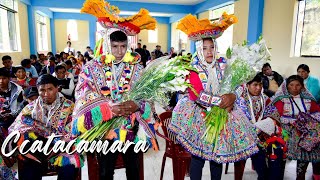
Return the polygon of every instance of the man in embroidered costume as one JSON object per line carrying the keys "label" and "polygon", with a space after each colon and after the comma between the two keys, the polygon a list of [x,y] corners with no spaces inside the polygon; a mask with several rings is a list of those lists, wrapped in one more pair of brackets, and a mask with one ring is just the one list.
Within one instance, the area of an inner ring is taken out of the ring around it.
{"label": "man in embroidered costume", "polygon": [[[17,144],[19,147],[24,140],[29,140],[32,142],[36,140],[42,140],[45,145],[48,135],[49,137],[53,132],[57,135],[62,135],[64,141],[70,140],[70,133],[69,133],[71,126],[72,114],[74,106],[74,103],[67,99],[60,93],[58,93],[58,83],[56,78],[51,75],[47,74],[39,77],[37,81],[37,87],[40,96],[34,101],[27,105],[18,116],[13,124],[9,127],[9,132],[18,131],[20,132],[21,136]],[[23,164],[23,169],[19,173],[19,179],[26,179],[41,180],[43,172],[48,166],[49,156],[44,155],[41,151],[34,154],[28,154],[24,156],[19,156],[24,159]],[[70,180],[75,179],[76,171],[81,165],[81,161],[79,154],[75,153],[71,155],[65,154],[60,154],[56,157],[51,159],[54,165],[61,166],[58,169],[58,179]],[[58,138],[53,141],[56,142]]]}
{"label": "man in embroidered costume", "polygon": [[[129,91],[131,87],[139,77],[143,66],[139,64],[140,58],[139,54],[130,52],[130,46],[127,35],[136,35],[141,29],[155,29],[156,21],[149,15],[147,10],[141,9],[137,15],[126,18],[120,18],[118,8],[100,0],[87,0],[84,5],[81,11],[96,16],[101,25],[105,28],[103,39],[98,42],[95,51],[95,59],[83,66],[83,70],[79,75],[79,82],[76,88],[76,101],[72,132],[74,137],[89,130],[103,121],[107,121],[114,117],[118,117],[122,116],[126,118],[126,123],[106,134],[106,139],[112,143],[115,139],[124,142],[127,140],[135,142],[139,140],[147,140],[153,148],[157,148],[155,138],[154,131],[151,119],[150,106],[147,102],[136,102],[132,100],[123,100],[123,95]],[[101,154],[99,158],[100,172],[100,179],[113,179],[115,162],[119,153],[120,152]],[[139,179],[138,166],[139,168],[138,156],[133,150],[132,145],[123,156],[126,164],[126,173],[128,179]]]}
{"label": "man in embroidered costume", "polygon": [[[237,21],[236,17],[232,15],[228,15],[224,13],[219,23],[211,24],[208,19],[198,20],[193,15],[188,15],[179,21],[177,28],[186,33],[190,39],[196,41],[196,46],[197,56],[194,58],[193,65],[198,71],[198,73],[191,71],[190,76],[190,82],[197,93],[197,95],[189,88],[189,97],[185,97],[180,100],[179,101],[173,112],[172,122],[169,127],[177,136],[176,137],[180,144],[188,150],[192,155],[190,171],[190,178],[196,180],[201,179],[202,173],[202,169],[206,160],[210,160],[211,179],[221,179],[222,169],[222,164],[218,164],[225,161],[222,156],[218,157],[214,151],[214,144],[206,143],[202,137],[206,130],[205,120],[202,114],[206,107],[210,107],[218,104],[214,101],[220,98],[215,95],[217,95],[226,65],[226,60],[223,58],[216,59],[216,38],[220,37],[224,31],[231,25]],[[236,98],[235,94],[225,94],[220,97],[221,99],[220,107],[224,109],[231,110]]]}
{"label": "man in embroidered costume", "polygon": [[22,108],[18,105],[23,101],[23,97],[22,92],[23,91],[22,87],[17,84],[13,82],[10,82],[10,75],[5,69],[1,68],[0,71],[0,127],[5,129],[2,130],[7,134],[7,130],[5,130],[9,127],[20,112]]}

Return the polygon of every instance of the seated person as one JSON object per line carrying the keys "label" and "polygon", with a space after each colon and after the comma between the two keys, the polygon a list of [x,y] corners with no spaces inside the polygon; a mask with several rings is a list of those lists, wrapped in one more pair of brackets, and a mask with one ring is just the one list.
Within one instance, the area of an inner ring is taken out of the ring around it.
{"label": "seated person", "polygon": [[263,66],[262,70],[263,71],[258,74],[262,77],[263,87],[264,92],[268,97],[272,97],[278,89],[278,87],[282,84],[283,80],[283,77],[278,73],[274,71],[272,71],[271,66],[269,63],[265,63]]}
{"label": "seated person", "polygon": [[41,63],[38,62],[37,57],[36,55],[32,54],[30,56],[31,64],[35,67],[38,74],[40,74],[41,70],[42,70],[42,66]]}
{"label": "seated person", "polygon": [[22,88],[22,87],[13,82],[10,82],[10,74],[4,69],[0,69],[0,126],[5,129],[8,128],[20,112],[21,110],[19,104],[23,101]]}
{"label": "seated person", "polygon": [[66,60],[68,61],[65,61],[67,72],[72,74],[74,78],[74,82],[77,83],[78,79],[78,76],[80,72],[77,68],[74,68],[77,66],[73,66],[73,64],[71,60]]}
{"label": "seated person", "polygon": [[38,78],[38,74],[36,68],[31,64],[31,60],[29,59],[25,59],[21,61],[21,66],[24,67],[26,72],[27,72],[27,76],[30,77],[34,78]]}
{"label": "seated person", "polygon": [[38,55],[39,61],[42,66],[46,66],[48,64],[48,60],[46,56],[42,53],[41,53],[39,54]]}
{"label": "seated person", "polygon": [[21,106],[24,106],[21,108],[23,108],[30,103],[38,98],[39,94],[38,95],[38,91],[36,87],[29,87],[24,90],[24,95],[23,93],[24,98],[23,103],[22,101]]}
{"label": "seated person", "polygon": [[17,69],[17,70],[15,74],[16,77],[18,77],[12,80],[12,81],[16,83],[22,87],[23,89],[27,88],[31,86],[36,86],[36,79],[38,78],[31,78],[26,75],[26,71],[25,68],[20,66],[20,67],[15,68]]}
{"label": "seated person", "polygon": [[51,76],[54,72],[56,64],[55,66],[55,57],[51,57],[49,58],[49,62],[46,66],[45,65],[41,71],[40,75],[47,74],[51,74]]}
{"label": "seated person", "polygon": [[55,76],[58,80],[58,85],[61,90],[60,92],[68,99],[73,99],[73,93],[75,86],[74,88],[74,83],[72,79],[67,77],[66,72],[67,72],[66,67],[62,65],[57,65],[55,69]]}
{"label": "seated person", "polygon": [[[69,78],[73,80],[74,82],[74,75],[71,73],[67,71],[66,72],[66,78]],[[64,66],[67,70],[67,66],[68,67],[66,63],[63,62],[56,65],[59,65]],[[55,77],[57,77],[56,74],[56,73],[55,71],[52,75]]]}
{"label": "seated person", "polygon": [[316,100],[316,102],[320,102],[320,82],[318,78],[311,75],[309,75],[310,71],[309,66],[305,64],[300,64],[297,69],[297,73],[299,76],[303,78],[305,87],[307,88]]}
{"label": "seated person", "polygon": [[2,57],[2,63],[4,67],[0,69],[3,69],[7,71],[8,72],[9,72],[11,78],[15,78],[15,75],[14,75],[16,71],[16,68],[12,65],[13,63],[12,58],[10,56],[6,55]]}
{"label": "seated person", "polygon": [[63,59],[61,55],[60,54],[56,54],[55,57],[56,58],[56,62],[55,62],[57,65],[61,63],[63,63]]}
{"label": "seated person", "polygon": [[[66,99],[62,94],[58,92],[58,82],[56,78],[51,75],[47,74],[39,77],[37,81],[37,88],[40,96],[35,100],[26,106],[21,112],[10,127],[8,132],[19,131],[22,135],[16,146],[20,146],[24,140],[34,141],[35,140],[42,140],[45,145],[47,137],[54,133],[57,135],[62,135],[62,140],[66,141],[70,140],[69,132],[71,128],[72,113],[75,104],[71,101]],[[77,168],[81,167],[82,159],[77,153],[70,155],[62,153],[58,153],[55,157],[51,154],[47,156],[42,152],[36,152],[31,154],[30,153],[20,156],[24,159],[22,162],[23,167],[19,172],[19,177],[20,177],[26,180],[41,180],[42,176],[48,165],[48,161],[57,166],[58,175],[58,179],[69,180],[75,180]]]}

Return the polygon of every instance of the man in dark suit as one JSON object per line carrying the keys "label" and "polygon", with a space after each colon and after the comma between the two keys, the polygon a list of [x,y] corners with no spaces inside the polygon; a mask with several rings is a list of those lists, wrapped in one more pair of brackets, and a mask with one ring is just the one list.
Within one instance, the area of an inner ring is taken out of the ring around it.
{"label": "man in dark suit", "polygon": [[140,62],[145,68],[146,66],[146,64],[147,58],[145,50],[142,48],[141,47],[141,43],[139,43],[137,44],[138,48],[135,49],[135,52],[139,53],[141,57],[141,62]]}

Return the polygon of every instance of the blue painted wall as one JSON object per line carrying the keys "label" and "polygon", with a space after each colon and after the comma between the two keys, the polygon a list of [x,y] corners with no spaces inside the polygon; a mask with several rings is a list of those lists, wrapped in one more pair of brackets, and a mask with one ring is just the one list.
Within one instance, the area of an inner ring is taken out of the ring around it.
{"label": "blue painted wall", "polygon": [[[81,9],[84,0],[71,0],[66,4],[66,0],[19,0],[28,5],[29,34],[30,42],[30,52],[36,52],[36,39],[35,26],[30,24],[35,24],[34,13],[37,12],[41,12],[50,18],[52,47],[52,51],[55,52],[56,45],[54,31],[54,19],[66,19],[85,20],[89,22],[89,32],[90,46],[94,48],[95,42],[96,22],[96,18],[90,15],[75,13],[65,13],[51,12],[47,7],[64,8],[74,8]],[[171,46],[171,23],[176,22],[187,14],[198,14],[210,9],[214,9],[228,5],[237,0],[207,0],[196,5],[174,5],[145,3],[129,2],[125,2],[113,0],[109,0],[110,4],[117,6],[124,11],[137,11],[141,8],[145,8],[153,12],[157,12],[171,14],[171,17],[156,17],[157,23],[168,24],[168,51]],[[265,0],[250,0],[248,29],[247,40],[251,43],[256,41],[262,32],[264,2]],[[195,44],[191,41],[190,51],[195,52]]]}
{"label": "blue painted wall", "polygon": [[169,24],[170,18],[168,17],[153,17],[156,19],[157,23],[162,24]]}
{"label": "blue painted wall", "polygon": [[[132,2],[114,1],[110,0],[112,1],[107,1],[109,2],[113,5],[118,6],[120,10],[127,11],[137,11],[141,9],[139,8],[145,8],[153,12],[174,13],[191,13],[195,10],[193,6],[183,5],[170,5],[162,4],[142,3]],[[60,8],[74,8],[79,9],[82,7],[84,0],[69,0],[66,4],[66,0],[31,0],[33,6],[51,7]]]}
{"label": "blue painted wall", "polygon": [[27,5],[28,22],[29,37],[30,53],[31,54],[36,54],[37,52],[36,36],[35,21],[35,10],[31,5]]}
{"label": "blue painted wall", "polygon": [[53,12],[48,9],[50,8],[42,7],[37,7],[33,6],[33,7],[35,10],[36,11],[40,14],[47,17],[52,18],[53,18]]}
{"label": "blue painted wall", "polygon": [[198,14],[202,12],[206,11],[210,9],[214,9],[219,8],[233,3],[235,3],[233,2],[237,0],[207,0],[203,2],[196,5],[195,5],[193,13],[196,14]]}
{"label": "blue painted wall", "polygon": [[264,0],[250,0],[249,7],[248,29],[247,34],[247,40],[249,43],[250,44],[255,43],[258,39],[261,34],[262,36],[263,20],[264,4]]}
{"label": "blue painted wall", "polygon": [[179,14],[173,14],[175,15],[171,16],[169,22],[172,23],[176,22],[183,18],[183,17],[187,15],[188,14],[183,14],[177,13]]}
{"label": "blue painted wall", "polygon": [[171,44],[171,31],[172,27],[171,29],[171,23],[168,24],[167,33],[168,33],[167,40],[168,38],[167,43],[167,52],[170,52]]}
{"label": "blue painted wall", "polygon": [[50,25],[51,35],[50,33],[51,40],[51,44],[52,50],[51,50],[55,55],[56,51],[56,47],[55,32],[55,25],[54,20],[52,17],[50,20]]}

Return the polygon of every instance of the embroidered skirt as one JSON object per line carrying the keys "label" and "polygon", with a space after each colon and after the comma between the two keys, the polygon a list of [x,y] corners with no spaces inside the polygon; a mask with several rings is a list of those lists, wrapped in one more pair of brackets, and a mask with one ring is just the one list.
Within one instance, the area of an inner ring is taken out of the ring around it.
{"label": "embroidered skirt", "polygon": [[[287,140],[288,152],[287,154],[289,159],[295,160],[299,160],[309,162],[320,162],[320,145],[315,146],[311,151],[307,151],[299,146],[299,142],[303,139],[300,139],[301,137],[300,133],[297,130],[297,129],[292,126],[291,123],[285,122],[286,119],[285,118],[281,118],[280,121],[282,121],[282,127],[289,132],[289,139]],[[320,130],[319,123],[318,123],[314,125],[314,127],[315,129]],[[309,139],[305,141],[308,141],[312,139]]]}
{"label": "embroidered skirt", "polygon": [[174,133],[176,134],[177,141],[188,151],[193,155],[197,156],[206,160],[211,160],[220,163],[235,162],[240,160],[249,158],[252,155],[258,152],[256,131],[253,124],[248,120],[241,110],[233,110],[233,112],[229,114],[229,119],[225,126],[225,129],[222,130],[218,139],[216,151],[215,148],[215,144],[208,144],[202,137],[206,129],[205,121],[201,116],[201,112],[205,110],[192,101],[188,99],[190,98],[186,97],[179,101],[176,107],[174,108],[171,123],[168,128]]}
{"label": "embroidered skirt", "polygon": [[9,168],[5,165],[4,161],[0,155],[0,179],[9,180],[16,180],[15,176],[16,174],[16,173],[13,169]]}

